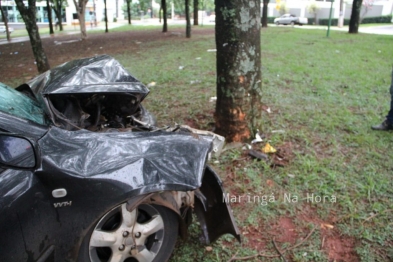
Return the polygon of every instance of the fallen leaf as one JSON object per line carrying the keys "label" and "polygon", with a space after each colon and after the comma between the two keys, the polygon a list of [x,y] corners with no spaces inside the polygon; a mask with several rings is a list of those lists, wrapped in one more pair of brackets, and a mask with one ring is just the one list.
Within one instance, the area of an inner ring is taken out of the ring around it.
{"label": "fallen leaf", "polygon": [[275,153],[277,150],[268,143],[266,143],[266,145],[262,148],[262,152],[267,153]]}

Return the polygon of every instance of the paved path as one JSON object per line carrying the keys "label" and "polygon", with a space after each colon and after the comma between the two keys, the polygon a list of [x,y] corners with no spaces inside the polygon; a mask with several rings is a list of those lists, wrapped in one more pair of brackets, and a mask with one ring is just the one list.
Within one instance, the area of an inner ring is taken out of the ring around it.
{"label": "paved path", "polygon": [[[358,28],[360,33],[374,34],[385,35],[393,35],[393,25],[385,25],[381,26],[363,27]],[[147,26],[150,25],[161,25],[158,19],[145,19],[143,20],[133,20],[131,24],[140,26],[143,25]],[[12,43],[25,42],[29,41],[29,36],[15,37],[11,37],[11,42],[9,42],[5,39],[0,39],[0,45],[5,44]],[[78,26],[65,26],[62,34],[80,34],[80,31],[78,30]],[[307,29],[314,29],[327,30],[327,26],[295,26],[296,28]],[[121,26],[127,23],[127,21],[122,21],[117,23],[108,23],[108,28],[110,29]],[[168,20],[168,25],[174,25],[185,24],[185,20]],[[91,28],[87,25],[87,31],[94,30],[105,30],[104,24],[102,23],[97,27]],[[331,30],[348,31],[348,26],[341,28],[336,27],[332,25]],[[214,22],[210,22],[207,16],[202,23],[206,25],[209,24],[214,24]],[[51,36],[46,34],[47,35],[41,35],[41,38],[48,38]],[[271,27],[276,27],[272,23]]]}

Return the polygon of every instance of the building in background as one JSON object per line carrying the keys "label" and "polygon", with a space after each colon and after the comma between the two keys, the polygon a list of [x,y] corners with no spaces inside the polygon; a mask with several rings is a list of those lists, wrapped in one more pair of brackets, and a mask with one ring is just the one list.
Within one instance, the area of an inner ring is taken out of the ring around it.
{"label": "building in background", "polygon": [[[104,0],[89,0],[86,6],[85,20],[90,23],[91,19],[94,19],[94,13],[98,23],[104,20]],[[114,21],[114,18],[121,20],[125,18],[121,7],[125,4],[125,0],[107,0],[107,7],[108,21],[110,22]],[[7,17],[10,24],[24,23],[24,22],[18,10],[14,1],[6,1],[2,0],[2,7]],[[72,25],[77,19],[75,6],[73,0],[67,0],[67,6],[63,8],[62,15],[62,24]],[[46,5],[46,1],[36,1],[37,13],[37,24],[46,24],[49,22],[47,9]],[[52,16],[54,22],[55,20],[55,15],[52,10]],[[4,21],[0,14],[0,24]],[[28,1],[25,1],[26,6]]]}

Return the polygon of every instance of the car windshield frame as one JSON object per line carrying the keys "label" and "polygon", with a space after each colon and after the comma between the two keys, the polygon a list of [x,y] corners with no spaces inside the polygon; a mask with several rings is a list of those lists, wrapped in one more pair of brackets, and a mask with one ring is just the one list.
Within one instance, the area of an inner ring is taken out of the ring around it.
{"label": "car windshield frame", "polygon": [[40,125],[48,126],[48,121],[43,109],[37,102],[29,97],[18,91],[0,82],[0,111],[23,119],[29,120]]}

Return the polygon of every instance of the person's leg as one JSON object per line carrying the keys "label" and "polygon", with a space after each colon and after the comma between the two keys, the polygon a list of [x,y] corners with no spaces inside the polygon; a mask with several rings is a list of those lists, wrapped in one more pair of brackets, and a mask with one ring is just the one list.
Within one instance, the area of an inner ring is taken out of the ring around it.
{"label": "person's leg", "polygon": [[387,121],[391,124],[393,124],[393,69],[392,72],[392,77],[390,89],[391,98],[390,109],[387,116],[386,117]]}
{"label": "person's leg", "polygon": [[386,119],[382,124],[373,126],[371,128],[374,130],[385,130],[385,131],[389,130],[393,130],[393,69],[392,71],[392,76],[390,90],[391,99],[390,103],[390,107],[387,117],[386,115]]}

